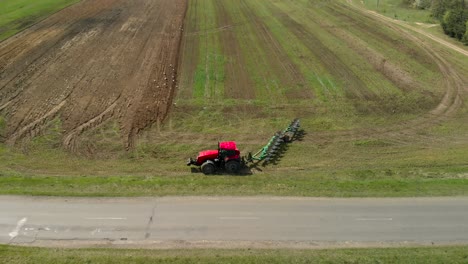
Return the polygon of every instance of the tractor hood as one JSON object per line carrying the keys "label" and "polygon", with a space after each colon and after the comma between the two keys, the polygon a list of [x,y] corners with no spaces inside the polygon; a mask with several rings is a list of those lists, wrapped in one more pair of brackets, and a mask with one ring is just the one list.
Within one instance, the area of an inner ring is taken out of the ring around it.
{"label": "tractor hood", "polygon": [[203,157],[207,157],[216,158],[218,155],[218,150],[204,150],[206,151],[201,151],[198,156],[198,158]]}
{"label": "tractor hood", "polygon": [[198,156],[196,161],[197,165],[201,165],[202,164],[207,160],[213,160],[217,158],[219,153],[218,150],[204,150],[206,151],[201,151]]}

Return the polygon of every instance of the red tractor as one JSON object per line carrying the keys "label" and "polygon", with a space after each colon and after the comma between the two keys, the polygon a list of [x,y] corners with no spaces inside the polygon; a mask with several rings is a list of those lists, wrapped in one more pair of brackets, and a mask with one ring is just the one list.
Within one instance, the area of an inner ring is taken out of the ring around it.
{"label": "red tractor", "polygon": [[288,127],[282,131],[276,133],[265,146],[263,146],[256,154],[249,153],[247,157],[241,157],[240,152],[237,148],[235,141],[222,142],[218,143],[218,150],[209,150],[201,151],[196,159],[189,158],[187,165],[191,165],[200,166],[201,170],[204,174],[213,174],[218,170],[223,170],[230,174],[236,174],[249,163],[256,163],[264,161],[264,164],[275,159],[285,143],[290,142],[299,135],[297,135],[300,125],[299,119],[294,119]]}
{"label": "red tractor", "polygon": [[201,166],[201,171],[205,174],[213,174],[220,169],[224,170],[229,173],[234,174],[238,173],[241,168],[241,161],[240,152],[237,148],[235,141],[229,141],[227,142],[222,142],[218,143],[218,150],[209,150],[201,151],[196,159],[190,158],[187,163],[187,166],[194,165]]}

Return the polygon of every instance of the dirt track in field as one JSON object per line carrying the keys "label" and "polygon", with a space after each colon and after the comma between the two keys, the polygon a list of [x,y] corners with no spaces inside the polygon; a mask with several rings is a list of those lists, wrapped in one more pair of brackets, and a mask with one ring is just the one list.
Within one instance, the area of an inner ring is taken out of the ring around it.
{"label": "dirt track in field", "polygon": [[70,150],[75,149],[77,140],[82,133],[98,126],[109,120],[114,120],[119,123],[122,139],[127,149],[133,148],[138,131],[152,124],[163,121],[170,107],[176,86],[178,54],[187,2],[186,0],[138,0],[134,1],[114,0],[86,0],[65,9],[0,44],[0,110],[8,122],[4,136],[7,143],[13,145],[23,139],[32,137],[40,133],[52,120],[59,119],[62,125],[63,145]]}

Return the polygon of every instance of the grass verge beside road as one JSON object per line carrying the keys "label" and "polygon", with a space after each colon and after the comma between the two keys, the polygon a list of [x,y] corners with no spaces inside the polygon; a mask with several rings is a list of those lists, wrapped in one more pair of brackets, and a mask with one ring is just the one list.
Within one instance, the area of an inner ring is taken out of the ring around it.
{"label": "grass verge beside road", "polygon": [[468,196],[468,179],[446,178],[419,178],[384,177],[384,172],[380,175],[376,175],[371,171],[359,171],[346,178],[329,175],[299,173],[292,177],[279,173],[268,175],[231,176],[205,176],[201,175],[164,177],[158,176],[22,176],[0,176],[0,194],[17,195],[72,196],[125,196],[129,197],[142,196],[172,196],[181,195],[192,196],[203,195],[226,196],[246,196],[265,195],[288,196],[337,197],[411,197],[434,196]]}
{"label": "grass verge beside road", "polygon": [[156,250],[112,249],[56,249],[8,246],[0,246],[0,259],[10,264],[45,263],[65,263],[69,264],[78,263],[110,263],[114,264],[123,263],[214,263],[218,264],[229,263],[351,263],[468,263],[468,246],[440,247],[386,248],[354,249],[297,250],[289,249],[269,249],[265,250],[259,249],[228,249]]}

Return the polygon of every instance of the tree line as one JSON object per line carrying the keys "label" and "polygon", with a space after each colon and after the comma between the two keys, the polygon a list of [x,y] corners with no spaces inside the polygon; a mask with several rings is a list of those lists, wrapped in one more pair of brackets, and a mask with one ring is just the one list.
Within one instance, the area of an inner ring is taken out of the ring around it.
{"label": "tree line", "polygon": [[445,33],[451,37],[455,38],[462,41],[466,45],[468,45],[468,1],[462,0],[402,0],[405,4],[421,9],[430,9],[433,17],[439,20],[443,29]]}

